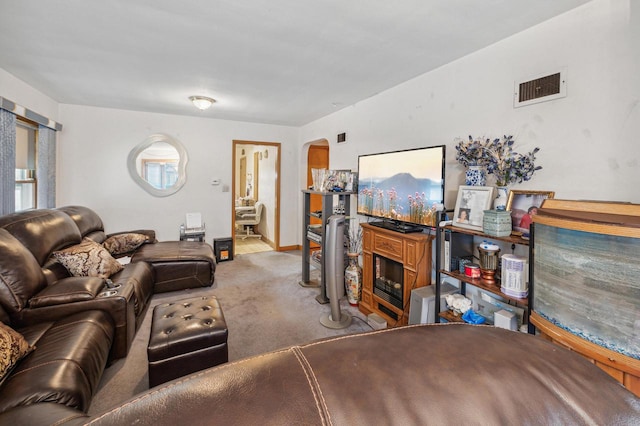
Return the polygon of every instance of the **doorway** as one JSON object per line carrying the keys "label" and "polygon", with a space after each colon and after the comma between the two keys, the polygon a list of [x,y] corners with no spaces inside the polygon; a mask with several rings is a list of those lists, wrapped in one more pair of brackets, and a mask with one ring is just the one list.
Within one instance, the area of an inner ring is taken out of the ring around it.
{"label": "doorway", "polygon": [[[280,160],[281,144],[274,142],[244,141],[234,140],[232,152],[232,188],[234,200],[232,204],[232,233],[234,244],[234,254],[244,254],[262,251],[279,250],[280,230]],[[260,209],[259,217],[256,216]]]}
{"label": "doorway", "polygon": [[[307,156],[307,188],[311,188],[313,184],[312,169],[329,169],[329,145],[327,139],[323,139],[314,141],[309,144]],[[317,211],[322,209],[322,196],[318,194],[310,194],[310,211],[312,212]],[[322,224],[322,219],[312,216],[310,219],[310,224]],[[310,246],[311,251],[318,249],[319,245],[311,241]]]}
{"label": "doorway", "polygon": [[[307,188],[313,185],[313,181],[311,169],[329,169],[329,145],[309,145],[307,164]],[[322,205],[322,197],[317,194],[311,194],[310,201],[311,211],[315,211],[321,209]]]}

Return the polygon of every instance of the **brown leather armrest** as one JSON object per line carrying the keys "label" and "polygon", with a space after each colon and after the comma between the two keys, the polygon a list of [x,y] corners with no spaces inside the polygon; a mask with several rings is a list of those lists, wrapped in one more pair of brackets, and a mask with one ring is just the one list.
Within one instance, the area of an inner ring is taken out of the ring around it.
{"label": "brown leather armrest", "polygon": [[29,300],[29,308],[36,308],[57,305],[81,301],[92,300],[104,287],[105,283],[104,279],[96,277],[69,277],[60,280],[42,290]]}
{"label": "brown leather armrest", "polygon": [[0,414],[0,424],[11,425],[17,425],[27,423],[34,425],[61,424],[71,422],[78,425],[85,424],[88,418],[86,414],[78,409],[72,408],[60,403],[48,402],[40,402],[27,405],[18,406],[11,409]]}

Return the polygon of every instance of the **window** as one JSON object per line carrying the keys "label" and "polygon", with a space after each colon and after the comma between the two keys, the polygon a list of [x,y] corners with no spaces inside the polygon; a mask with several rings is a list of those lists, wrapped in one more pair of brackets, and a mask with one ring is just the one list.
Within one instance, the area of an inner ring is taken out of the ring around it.
{"label": "window", "polygon": [[62,129],[62,125],[50,119],[0,96],[0,216],[17,211],[36,208],[54,208],[56,203],[56,133]]}
{"label": "window", "polygon": [[18,211],[37,208],[36,193],[37,188],[36,167],[36,160],[37,136],[38,128],[29,122],[18,119],[16,123],[16,158],[15,181],[15,210]]}
{"label": "window", "polygon": [[178,178],[177,168],[178,170],[178,162],[172,159],[160,159],[156,160],[142,160],[143,168],[143,178],[154,187],[158,189],[164,189],[171,188],[176,182]]}

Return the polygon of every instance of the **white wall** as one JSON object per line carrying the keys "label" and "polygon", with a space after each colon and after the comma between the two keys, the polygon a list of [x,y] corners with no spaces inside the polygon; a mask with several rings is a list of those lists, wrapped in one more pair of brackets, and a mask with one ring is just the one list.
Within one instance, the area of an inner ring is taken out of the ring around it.
{"label": "white wall", "polygon": [[[260,146],[258,148],[263,155],[259,162],[259,200],[265,204],[261,222],[258,228],[260,234],[270,241],[275,242],[275,223],[276,201],[276,186],[275,188],[276,175],[277,148],[272,146]],[[281,209],[286,210],[293,210],[289,207],[288,196],[281,197]],[[296,229],[291,230],[295,235]],[[265,151],[269,154],[264,155]]]}
{"label": "white wall", "polygon": [[0,68],[0,96],[41,115],[58,122],[58,103],[41,92],[25,83],[11,74]]}
{"label": "white wall", "polygon": [[[179,228],[187,212],[201,212],[207,228],[207,240],[210,244],[213,238],[231,236],[231,215],[233,211],[233,194],[231,190],[232,156],[232,139],[271,141],[282,142],[282,194],[295,193],[298,189],[296,185],[298,149],[298,132],[296,128],[190,117],[70,105],[60,106],[60,120],[65,126],[58,139],[58,189],[57,205],[79,204],[91,207],[103,218],[107,232],[141,228],[155,229],[159,240],[178,239]],[[128,174],[126,161],[129,151],[153,133],[166,133],[178,139],[185,147],[189,156],[186,185],[173,196],[160,198],[152,196],[137,185]],[[281,245],[297,244],[296,227],[287,224],[296,223],[298,212],[283,205],[281,215]],[[220,179],[222,184],[217,186],[210,185],[212,178]],[[229,191],[222,192],[225,185]]]}
{"label": "white wall", "polygon": [[[556,198],[618,200],[640,203],[640,145],[637,138],[640,133],[640,0],[594,0],[586,5],[298,129],[276,126],[68,105],[60,105],[0,68],[0,95],[64,124],[59,137],[58,205],[77,203],[95,208],[104,219],[108,232],[141,227],[157,229],[160,239],[174,239],[187,211],[201,211],[207,224],[207,239],[231,235],[232,192],[224,192],[208,183],[213,176],[221,179],[225,185],[231,185],[231,148],[233,139],[282,142],[281,245],[300,244],[301,188],[306,187],[306,155],[305,142],[326,138],[331,142],[331,168],[357,168],[357,154],[441,144],[448,145],[446,207],[453,208],[458,185],[464,182],[462,167],[455,162],[455,137],[515,135],[517,150],[525,151],[539,145],[538,164],[544,167],[530,181],[514,187],[518,189],[556,190]],[[187,185],[173,197],[154,198],[137,186],[127,174],[126,159],[128,152],[151,133],[164,132],[180,139],[190,154]],[[517,109],[512,106],[513,81],[562,68],[568,69],[568,97]],[[336,134],[346,131],[348,143],[335,145]]]}
{"label": "white wall", "polygon": [[[443,144],[447,144],[446,208],[454,208],[458,184],[464,184],[464,170],[455,160],[455,138],[469,135],[495,137],[511,133],[516,139],[516,152],[528,151],[535,147],[541,147],[536,164],[543,166],[530,181],[511,187],[517,189],[554,190],[557,198],[610,200],[640,202],[640,107],[639,53],[640,49],[640,1],[597,0],[359,103],[302,127],[300,144],[326,137],[330,142],[330,167],[357,169],[357,158],[359,154]],[[568,68],[568,94],[566,98],[514,109],[512,97],[514,81],[546,72],[554,72],[563,66]],[[336,134],[347,132],[347,143],[335,144]],[[299,176],[300,187],[304,186],[306,171],[301,169]]]}

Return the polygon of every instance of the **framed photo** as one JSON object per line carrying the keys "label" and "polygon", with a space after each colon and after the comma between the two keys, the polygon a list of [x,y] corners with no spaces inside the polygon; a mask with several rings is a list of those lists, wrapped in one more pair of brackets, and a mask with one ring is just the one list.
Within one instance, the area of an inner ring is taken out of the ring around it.
{"label": "framed photo", "polygon": [[545,199],[550,199],[554,198],[555,192],[551,191],[533,191],[511,190],[509,194],[506,209],[511,212],[512,222],[512,230],[516,232],[520,232],[526,237],[529,233],[529,229],[533,215],[537,214],[537,210]]}
{"label": "framed photo", "polygon": [[458,192],[452,225],[458,227],[482,231],[483,227],[483,222],[484,210],[490,209],[494,196],[494,188],[486,186],[460,186]]}

